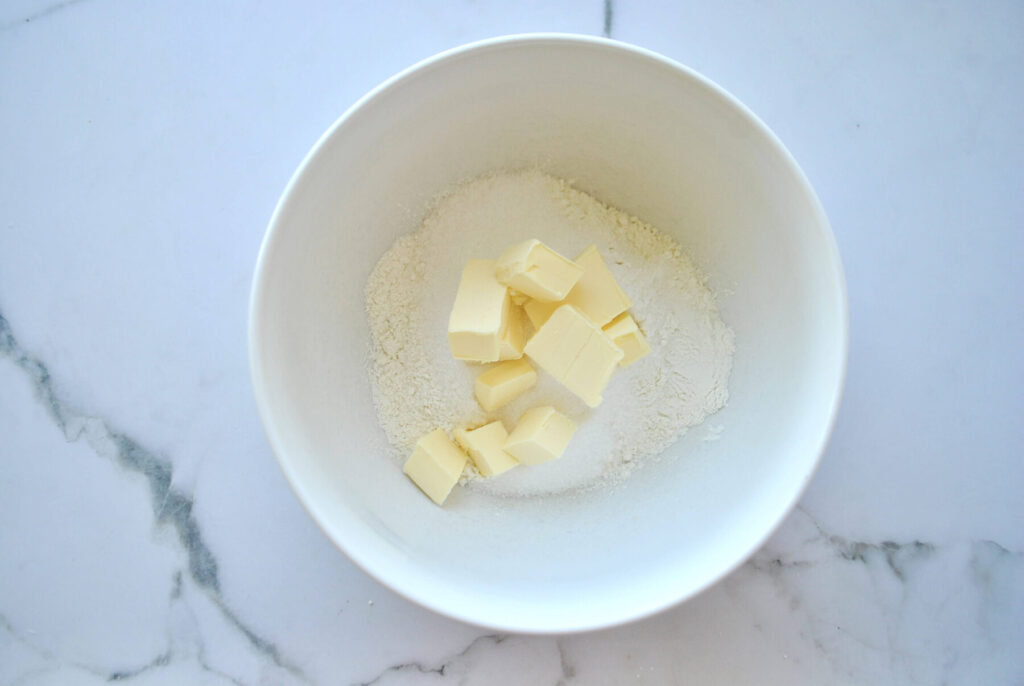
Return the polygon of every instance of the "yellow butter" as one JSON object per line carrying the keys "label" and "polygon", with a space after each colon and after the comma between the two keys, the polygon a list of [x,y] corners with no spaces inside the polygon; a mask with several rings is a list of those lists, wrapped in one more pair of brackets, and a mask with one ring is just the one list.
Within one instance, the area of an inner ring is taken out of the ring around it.
{"label": "yellow butter", "polygon": [[508,433],[502,422],[498,420],[473,430],[459,429],[454,431],[455,440],[470,456],[479,472],[487,477],[496,476],[518,465],[518,461],[504,450],[504,446]]}
{"label": "yellow butter", "polygon": [[464,268],[455,301],[450,315],[448,335],[452,354],[458,359],[483,362],[497,361],[501,354],[501,338],[506,330],[511,302],[507,288],[495,278],[495,260],[469,260]]}
{"label": "yellow butter", "polygon": [[561,303],[536,300],[530,299],[523,306],[524,311],[535,330],[538,330],[547,320],[554,311],[559,307]]}
{"label": "yellow butter", "polygon": [[509,292],[512,303],[519,306],[523,306],[530,298],[528,296],[513,289],[510,289]]}
{"label": "yellow butter", "polygon": [[623,356],[623,352],[604,334],[595,334],[587,342],[579,354],[562,382],[569,389],[581,397],[588,406],[597,407],[603,400],[602,393]]}
{"label": "yellow butter", "polygon": [[438,429],[423,437],[418,441],[413,453],[403,466],[403,472],[429,497],[439,505],[443,504],[453,487],[460,478],[468,456],[451,442],[444,430]]}
{"label": "yellow butter", "polygon": [[631,300],[618,285],[597,248],[592,245],[586,249],[576,258],[575,263],[582,268],[582,275],[565,299],[564,303],[573,305],[598,326],[603,326],[632,306]]}
{"label": "yellow butter", "polygon": [[651,349],[643,333],[632,316],[628,313],[624,312],[603,328],[607,336],[623,351],[624,355],[618,365],[626,367],[650,353]]}
{"label": "yellow butter", "polygon": [[574,422],[550,406],[541,406],[529,410],[520,418],[519,422],[504,444],[505,451],[511,455],[522,464],[533,465],[559,458],[564,452],[576,429]]}
{"label": "yellow butter", "polygon": [[500,363],[477,376],[474,386],[474,393],[481,407],[488,412],[492,412],[502,407],[535,385],[537,381],[537,373],[527,359],[520,359]]}
{"label": "yellow butter", "polygon": [[602,393],[624,353],[608,336],[572,305],[561,305],[527,343],[525,353],[543,369],[557,379],[572,392],[579,396],[589,407],[597,407],[602,401]]}
{"label": "yellow butter", "polygon": [[526,344],[525,353],[551,375],[560,380],[566,376],[572,364],[596,328],[576,310],[570,306],[563,306],[558,308],[536,332]]}
{"label": "yellow butter", "polygon": [[538,240],[533,239],[508,248],[497,261],[496,272],[498,280],[509,287],[538,300],[549,301],[562,301],[575,285],[583,273],[583,268],[562,256]]}
{"label": "yellow butter", "polygon": [[506,327],[499,340],[499,360],[512,360],[521,358],[527,338],[527,318],[522,308],[515,305],[511,305],[507,319]]}

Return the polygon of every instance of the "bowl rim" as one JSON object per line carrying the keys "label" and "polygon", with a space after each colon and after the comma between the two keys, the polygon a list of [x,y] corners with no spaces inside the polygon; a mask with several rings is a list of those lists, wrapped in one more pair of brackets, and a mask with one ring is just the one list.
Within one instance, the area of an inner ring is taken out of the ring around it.
{"label": "bowl rim", "polygon": [[[804,494],[819,466],[836,424],[848,370],[849,340],[849,312],[847,284],[835,236],[820,200],[797,161],[774,132],[742,102],[715,82],[679,62],[648,49],[613,39],[583,34],[552,32],[536,32],[504,35],[471,42],[443,51],[421,60],[386,79],[357,100],[321,134],[290,177],[275,206],[260,246],[255,267],[249,302],[248,342],[250,375],[258,415],[274,456],[291,490],[306,512],[328,539],[363,572],[403,598],[443,616],[487,629],[531,635],[548,635],[586,632],[623,625],[655,615],[697,596],[739,568],[781,527]],[[263,367],[264,359],[263,348],[257,334],[261,327],[262,307],[266,286],[264,275],[268,255],[280,232],[279,222],[296,188],[327,143],[355,113],[387,91],[429,69],[483,51],[506,47],[541,44],[570,44],[634,55],[659,66],[668,67],[692,80],[729,105],[766,139],[788,166],[808,200],[827,248],[828,258],[838,286],[836,309],[839,315],[839,372],[832,396],[828,419],[820,438],[815,458],[779,517],[730,565],[709,576],[704,582],[690,589],[672,589],[657,600],[633,612],[586,623],[562,616],[557,622],[540,619],[532,624],[509,623],[497,618],[479,616],[465,606],[454,608],[442,605],[402,586],[401,575],[380,569],[365,551],[352,549],[332,535],[307,501],[293,463],[286,458],[287,453],[270,410]]]}

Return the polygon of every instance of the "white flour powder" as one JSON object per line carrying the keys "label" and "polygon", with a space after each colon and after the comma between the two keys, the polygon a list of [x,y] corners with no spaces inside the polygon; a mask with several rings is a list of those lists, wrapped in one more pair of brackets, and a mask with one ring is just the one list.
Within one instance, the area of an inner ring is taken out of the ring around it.
{"label": "white flour powder", "polygon": [[[400,461],[405,459],[421,436],[438,427],[477,426],[492,418],[501,418],[510,431],[526,408],[550,403],[580,425],[565,454],[559,460],[511,471],[492,479],[482,479],[467,469],[466,485],[498,495],[523,496],[562,492],[620,480],[641,460],[658,455],[684,432],[725,405],[734,345],[732,332],[719,318],[714,297],[677,242],[664,233],[573,188],[569,183],[535,171],[476,178],[441,198],[418,230],[397,240],[378,262],[365,287],[372,341],[371,378],[379,419]],[[447,321],[463,267],[470,258],[497,258],[505,247],[535,237],[571,258],[595,243],[624,291],[634,300],[633,313],[650,342],[652,353],[628,368],[616,370],[598,408],[591,409],[542,371],[536,387],[490,417],[479,408],[473,396],[473,379],[485,367],[454,360],[447,342]]]}

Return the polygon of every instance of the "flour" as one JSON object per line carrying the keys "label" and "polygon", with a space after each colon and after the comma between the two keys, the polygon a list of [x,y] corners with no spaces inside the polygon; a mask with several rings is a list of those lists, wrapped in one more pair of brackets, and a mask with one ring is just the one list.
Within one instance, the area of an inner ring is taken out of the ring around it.
{"label": "flour", "polygon": [[[504,496],[530,496],[581,489],[622,480],[640,461],[657,456],[687,430],[725,405],[734,347],[733,334],[719,317],[714,296],[677,242],[666,234],[573,188],[569,183],[533,170],[478,178],[440,199],[418,230],[398,239],[379,261],[368,280],[365,292],[371,335],[371,379],[378,416],[398,460],[404,460],[420,437],[436,428],[476,426],[499,417],[510,431],[525,409],[550,403],[580,425],[565,454],[560,459],[539,465],[514,469],[496,478],[482,479],[469,467],[462,481],[469,487]],[[615,371],[600,407],[591,409],[543,371],[536,387],[496,413],[484,414],[473,397],[473,379],[486,366],[463,363],[452,358],[447,341],[447,321],[464,263],[470,258],[496,258],[506,246],[536,237],[570,258],[595,243],[621,287],[635,301],[632,311],[651,344],[651,354],[627,368]]]}

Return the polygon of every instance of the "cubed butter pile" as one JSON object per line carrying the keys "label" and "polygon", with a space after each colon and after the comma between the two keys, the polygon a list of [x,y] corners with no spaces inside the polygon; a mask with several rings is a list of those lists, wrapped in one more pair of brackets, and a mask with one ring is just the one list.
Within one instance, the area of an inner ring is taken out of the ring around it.
{"label": "cubed butter pile", "polygon": [[[493,413],[534,387],[538,377],[532,361],[594,409],[602,402],[602,395],[616,367],[626,367],[651,352],[645,336],[629,311],[633,303],[621,289],[595,245],[588,247],[574,261],[566,258],[535,238],[508,248],[498,260],[474,259],[465,265],[449,320],[448,335],[453,357],[464,361],[495,364],[477,376],[473,391],[483,411]],[[499,419],[476,428],[456,428],[453,442],[442,428],[422,437],[403,469],[413,482],[438,505],[442,504],[460,478],[468,459],[482,476],[494,477],[520,464],[533,465],[561,457],[577,427],[573,421],[552,406],[539,406],[526,411],[510,434]]]}

